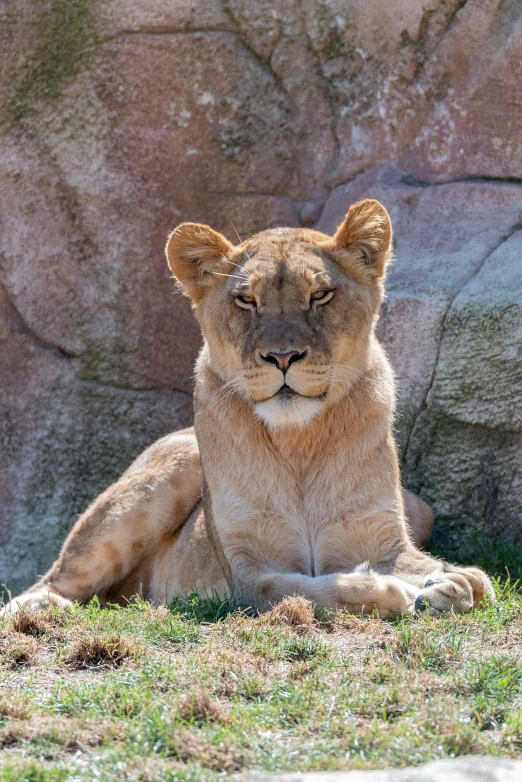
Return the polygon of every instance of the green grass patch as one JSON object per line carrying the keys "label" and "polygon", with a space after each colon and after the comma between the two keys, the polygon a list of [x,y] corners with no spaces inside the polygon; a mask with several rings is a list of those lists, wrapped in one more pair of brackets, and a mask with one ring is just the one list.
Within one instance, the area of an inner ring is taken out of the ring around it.
{"label": "green grass patch", "polygon": [[64,613],[53,607],[0,628],[6,638],[11,633],[20,647],[29,638],[30,659],[15,668],[6,648],[6,659],[1,662],[0,743],[2,750],[0,780],[32,780],[93,779],[93,767],[99,777],[157,780],[210,780],[248,770],[285,771],[366,768],[412,764],[469,753],[487,753],[512,756],[522,753],[522,594],[511,581],[497,581],[498,599],[467,615],[405,617],[391,622],[339,615],[324,621],[310,620],[311,610],[294,605],[265,617],[248,616],[231,600],[219,601],[215,595],[175,602],[169,607],[154,608],[141,600],[122,608],[101,608],[97,601]]}
{"label": "green grass patch", "polygon": [[175,598],[169,606],[170,611],[175,615],[187,620],[190,620],[197,624],[202,624],[215,623],[232,615],[237,615],[244,613],[239,604],[233,597],[227,595],[222,599],[217,593],[213,592],[204,596],[195,593],[188,595],[185,599]]}

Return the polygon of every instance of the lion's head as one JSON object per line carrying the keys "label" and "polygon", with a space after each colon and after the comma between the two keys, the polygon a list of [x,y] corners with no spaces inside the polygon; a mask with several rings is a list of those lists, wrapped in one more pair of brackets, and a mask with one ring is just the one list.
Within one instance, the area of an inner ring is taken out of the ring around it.
{"label": "lion's head", "polygon": [[352,206],[333,237],[308,229],[279,228],[262,232],[236,246],[207,225],[183,222],[170,236],[166,248],[168,262],[184,293],[190,297],[206,341],[210,365],[231,393],[238,393],[253,406],[255,414],[271,426],[304,424],[326,405],[340,398],[365,369],[374,324],[383,294],[383,284],[391,242],[391,223],[385,208],[376,200],[364,200]]}

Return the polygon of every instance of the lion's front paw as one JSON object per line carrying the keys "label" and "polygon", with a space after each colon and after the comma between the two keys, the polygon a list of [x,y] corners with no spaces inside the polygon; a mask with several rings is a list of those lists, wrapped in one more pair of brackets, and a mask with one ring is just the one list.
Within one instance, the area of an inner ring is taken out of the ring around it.
{"label": "lion's front paw", "polygon": [[422,589],[415,599],[414,610],[431,615],[437,615],[443,612],[450,611],[457,613],[466,613],[472,610],[474,604],[472,587],[468,580],[461,574],[438,574],[427,579]]}
{"label": "lion's front paw", "polygon": [[387,576],[387,587],[384,596],[384,601],[381,597],[381,603],[378,608],[380,618],[388,618],[412,612],[418,592],[412,585],[394,576]]}

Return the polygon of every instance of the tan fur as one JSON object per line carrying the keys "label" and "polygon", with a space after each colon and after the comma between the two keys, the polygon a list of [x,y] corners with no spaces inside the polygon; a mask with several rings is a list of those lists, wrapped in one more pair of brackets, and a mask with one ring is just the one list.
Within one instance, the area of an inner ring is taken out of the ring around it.
{"label": "tan fur", "polygon": [[[391,245],[391,224],[386,210],[376,201],[366,200],[353,205],[333,238],[308,229],[277,229],[259,234],[236,247],[206,225],[182,224],[170,237],[167,247],[168,265],[191,300],[205,340],[197,367],[194,429],[172,434],[152,446],[85,512],[71,532],[56,563],[38,584],[11,603],[9,609],[45,602],[85,601],[95,594],[108,601],[121,601],[138,592],[156,603],[195,590],[225,592],[229,574],[235,594],[244,603],[264,611],[288,596],[299,595],[322,607],[392,616],[412,610],[468,611],[494,589],[480,569],[453,567],[418,550],[430,535],[434,517],[426,503],[401,489],[397,453],[391,430],[394,412],[394,378],[374,333]],[[203,504],[201,459],[206,486]],[[208,523],[215,538],[212,546],[208,536]]]}

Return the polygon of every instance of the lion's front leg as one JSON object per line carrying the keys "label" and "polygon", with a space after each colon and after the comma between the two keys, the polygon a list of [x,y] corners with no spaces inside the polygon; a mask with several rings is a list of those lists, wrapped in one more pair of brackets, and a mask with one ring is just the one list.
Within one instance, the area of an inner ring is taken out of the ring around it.
{"label": "lion's front leg", "polygon": [[391,575],[380,575],[372,571],[369,567],[364,566],[351,573],[336,573],[315,577],[294,573],[283,573],[261,568],[257,570],[250,568],[233,573],[234,584],[237,585],[239,597],[243,603],[262,612],[289,596],[300,596],[327,610],[347,610],[351,613],[369,614],[376,610],[381,618],[387,618],[407,613],[412,610],[418,590],[406,582]]}

